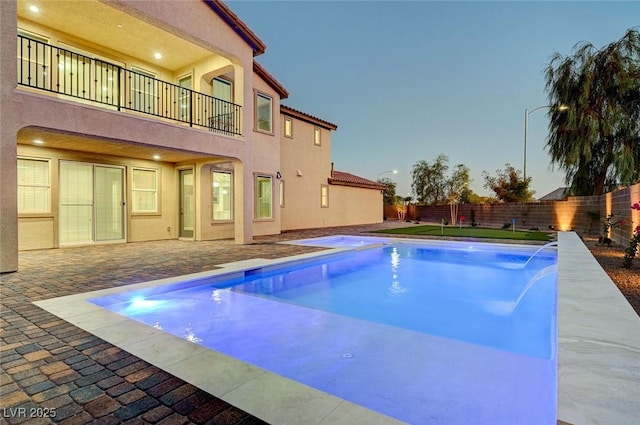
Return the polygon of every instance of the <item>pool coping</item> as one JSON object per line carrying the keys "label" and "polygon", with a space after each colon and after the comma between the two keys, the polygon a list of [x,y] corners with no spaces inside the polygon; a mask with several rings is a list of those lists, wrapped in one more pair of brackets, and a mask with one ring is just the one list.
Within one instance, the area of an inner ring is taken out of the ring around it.
{"label": "pool coping", "polygon": [[[559,232],[558,282],[558,419],[570,423],[630,423],[638,413],[637,401],[640,397],[639,372],[631,366],[640,364],[640,320],[624,298],[575,234]],[[241,409],[270,423],[327,424],[396,424],[400,421],[208,349],[126,318],[87,302],[89,298],[173,283],[186,278],[180,276],[40,301],[34,304]],[[187,275],[189,279],[204,279],[250,269],[261,268],[338,254],[355,248],[337,248],[271,260],[258,258],[220,265],[217,270]],[[414,239],[402,239],[408,242],[421,242]],[[127,329],[126,337],[121,330],[124,325]]]}

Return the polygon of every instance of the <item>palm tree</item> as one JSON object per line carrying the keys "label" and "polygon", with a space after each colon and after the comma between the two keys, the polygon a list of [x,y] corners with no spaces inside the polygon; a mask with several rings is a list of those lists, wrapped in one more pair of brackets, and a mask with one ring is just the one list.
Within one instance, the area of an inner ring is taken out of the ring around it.
{"label": "palm tree", "polygon": [[627,31],[623,38],[600,49],[587,42],[577,44],[572,55],[565,57],[558,53],[554,54],[546,70],[546,88],[551,105],[565,105],[569,108],[550,108],[550,133],[547,145],[553,164],[566,171],[566,179],[574,195],[597,195],[621,185],[632,184],[640,179],[640,32],[635,28]]}

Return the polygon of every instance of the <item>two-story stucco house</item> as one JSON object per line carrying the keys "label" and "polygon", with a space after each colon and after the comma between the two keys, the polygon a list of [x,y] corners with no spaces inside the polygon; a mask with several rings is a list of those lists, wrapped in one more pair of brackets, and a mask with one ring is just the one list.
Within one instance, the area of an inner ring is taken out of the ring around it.
{"label": "two-story stucco house", "polygon": [[256,235],[279,234],[282,230],[379,222],[382,217],[381,184],[333,170],[331,159],[331,134],[338,126],[280,104],[289,94],[282,84],[254,60],[265,51],[265,45],[226,5],[217,0],[105,1],[0,0],[0,122],[1,272],[16,271],[19,250],[55,248],[78,245],[171,239],[206,240],[233,238],[240,244],[251,243]]}

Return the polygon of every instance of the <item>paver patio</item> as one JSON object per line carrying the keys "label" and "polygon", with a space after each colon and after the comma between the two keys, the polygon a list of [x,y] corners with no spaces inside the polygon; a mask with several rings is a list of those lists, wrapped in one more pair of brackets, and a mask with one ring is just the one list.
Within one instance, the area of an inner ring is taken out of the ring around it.
{"label": "paver patio", "polygon": [[[359,226],[291,232],[276,236],[258,237],[255,244],[239,246],[230,241],[187,242],[175,240],[21,252],[18,272],[0,275],[0,424],[28,423],[35,424],[56,422],[65,424],[158,423],[260,424],[264,422],[176,377],[34,305],[36,301],[210,270],[220,264],[256,258],[271,259],[317,251],[321,248],[273,243],[281,241],[339,234],[360,234],[369,230],[411,224],[394,221],[372,226]],[[593,257],[587,265],[588,251],[575,235],[564,235],[565,245],[571,249],[559,262],[559,350],[559,416],[571,423],[582,423],[586,417],[617,419],[605,422],[596,420],[592,423],[626,423],[638,413],[636,400],[640,390],[628,365],[637,364],[638,318]],[[604,405],[596,389],[606,388],[607,399]],[[612,373],[599,374],[605,364]],[[55,418],[42,417],[55,412]],[[613,322],[617,332],[611,332]]]}
{"label": "paver patio", "polygon": [[104,424],[126,423],[137,424],[149,423],[172,424],[194,423],[225,424],[258,424],[262,421],[220,400],[32,304],[40,300],[214,269],[219,264],[255,258],[277,258],[320,250],[320,248],[280,244],[274,242],[335,234],[353,234],[368,230],[404,224],[393,222],[370,226],[358,226],[290,232],[275,236],[257,237],[255,244],[239,246],[228,240],[197,242],[172,240],[20,252],[18,272],[0,275],[0,321],[1,355],[0,394],[2,399],[0,423],[25,423],[34,424],[55,422],[69,424],[99,423]]}

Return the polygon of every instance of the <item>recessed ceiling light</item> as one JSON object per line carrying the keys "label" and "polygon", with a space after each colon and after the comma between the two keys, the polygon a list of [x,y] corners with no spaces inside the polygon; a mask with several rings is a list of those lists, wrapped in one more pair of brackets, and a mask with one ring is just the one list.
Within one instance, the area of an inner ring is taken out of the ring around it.
{"label": "recessed ceiling light", "polygon": [[33,141],[34,144],[41,145],[45,143],[42,140],[38,139],[37,139]]}
{"label": "recessed ceiling light", "polygon": [[39,8],[37,6],[33,5],[29,6],[29,8],[31,12],[37,13],[39,12]]}
{"label": "recessed ceiling light", "polygon": [[155,53],[154,56],[157,59],[161,59],[162,57],[161,53]]}
{"label": "recessed ceiling light", "polygon": [[153,158],[154,160],[158,160],[160,159],[160,155],[156,155],[158,154],[154,155],[153,154]]}

